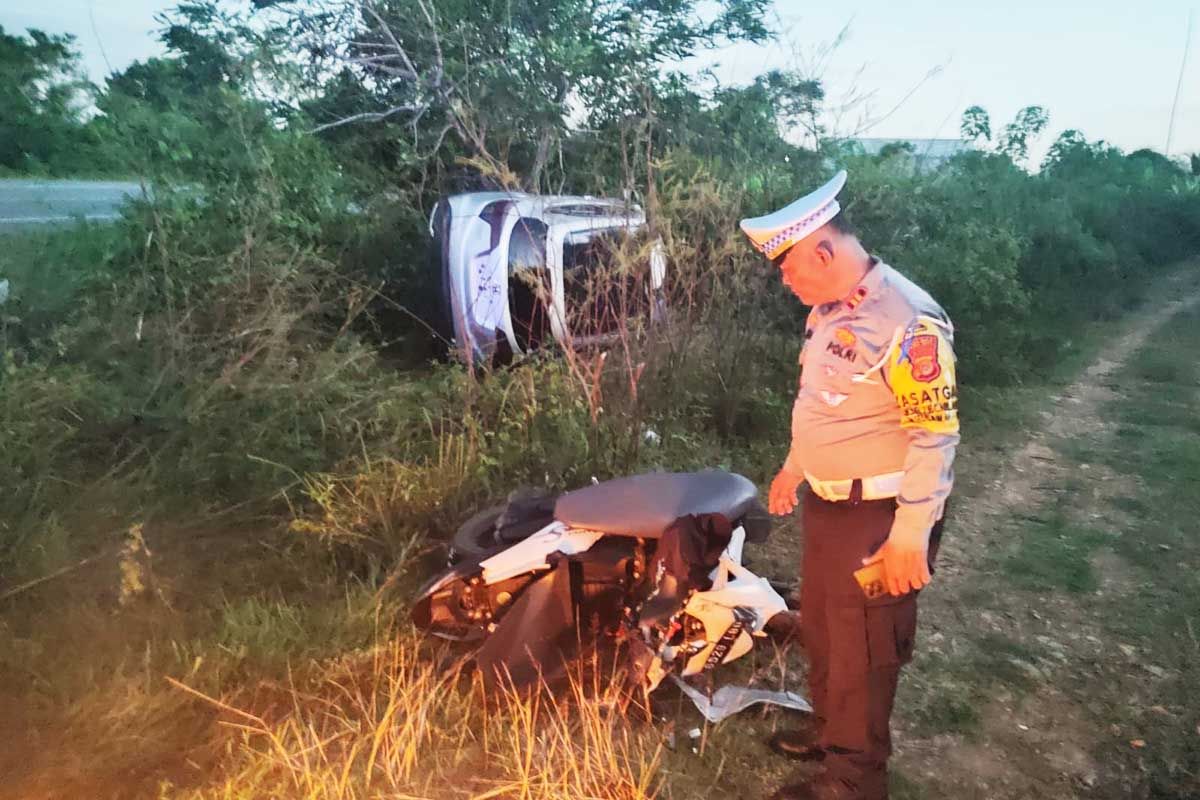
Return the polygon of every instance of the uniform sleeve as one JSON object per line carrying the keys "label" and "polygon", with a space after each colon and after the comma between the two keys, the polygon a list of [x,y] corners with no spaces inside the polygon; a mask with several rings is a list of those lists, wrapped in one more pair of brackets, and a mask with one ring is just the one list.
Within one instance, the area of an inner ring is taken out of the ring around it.
{"label": "uniform sleeve", "polygon": [[907,325],[889,355],[885,376],[899,407],[902,427],[908,432],[909,439],[892,533],[905,538],[927,537],[930,529],[940,517],[953,483],[953,461],[959,438],[958,402],[951,326],[931,317],[917,317]]}

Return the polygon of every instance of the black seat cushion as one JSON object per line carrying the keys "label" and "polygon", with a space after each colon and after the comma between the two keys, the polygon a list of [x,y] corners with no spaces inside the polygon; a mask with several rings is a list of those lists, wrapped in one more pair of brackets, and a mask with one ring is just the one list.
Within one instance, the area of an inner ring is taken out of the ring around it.
{"label": "black seat cushion", "polygon": [[573,527],[603,532],[657,539],[678,518],[687,515],[721,514],[734,523],[757,504],[757,489],[751,481],[740,475],[716,470],[696,473],[649,473],[611,480],[597,485],[585,487],[562,495],[555,504],[555,518]]}

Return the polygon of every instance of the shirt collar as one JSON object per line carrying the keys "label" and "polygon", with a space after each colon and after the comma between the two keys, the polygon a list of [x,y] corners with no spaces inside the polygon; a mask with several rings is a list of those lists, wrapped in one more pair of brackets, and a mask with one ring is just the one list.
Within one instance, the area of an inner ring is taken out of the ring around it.
{"label": "shirt collar", "polygon": [[822,304],[819,308],[821,313],[826,314],[838,311],[853,311],[870,297],[877,294],[884,284],[889,267],[876,256],[871,256],[868,270],[860,281],[844,299]]}

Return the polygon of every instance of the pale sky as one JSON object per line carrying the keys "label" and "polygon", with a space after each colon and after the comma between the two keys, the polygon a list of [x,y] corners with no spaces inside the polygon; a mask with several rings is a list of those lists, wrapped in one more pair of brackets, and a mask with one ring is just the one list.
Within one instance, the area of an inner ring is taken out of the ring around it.
{"label": "pale sky", "polygon": [[[1200,7],[1200,0],[1092,0],[1088,3],[1023,0],[948,3],[943,0],[849,0],[821,5],[776,0],[776,12],[785,34],[780,41],[766,46],[737,45],[692,61],[688,69],[711,67],[722,82],[739,84],[770,68],[799,66],[849,24],[849,37],[832,55],[822,77],[835,103],[856,84],[860,92],[873,92],[868,109],[875,118],[894,108],[915,85],[920,87],[896,112],[861,135],[918,138],[956,137],[962,110],[973,104],[983,105],[990,113],[996,131],[1023,106],[1039,103],[1050,111],[1050,127],[1034,152],[1035,163],[1059,131],[1077,127],[1090,139],[1102,138],[1128,151],[1143,147],[1163,150],[1184,51],[1189,9]],[[176,4],[163,0],[0,0],[0,23],[10,35],[32,27],[75,34],[89,74],[98,83],[108,71],[162,52],[154,35],[154,15]],[[1200,151],[1200,36],[1197,30],[1183,79],[1171,150],[1175,154]],[[860,115],[855,113],[843,120],[841,133],[853,132]],[[941,72],[922,83],[922,77],[938,66]]]}

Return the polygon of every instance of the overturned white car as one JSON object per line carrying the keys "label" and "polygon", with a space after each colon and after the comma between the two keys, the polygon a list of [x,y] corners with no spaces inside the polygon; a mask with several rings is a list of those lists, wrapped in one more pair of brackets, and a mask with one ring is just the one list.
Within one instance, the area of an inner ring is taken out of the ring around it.
{"label": "overturned white car", "polygon": [[430,230],[439,259],[445,331],[460,356],[469,363],[482,363],[526,353],[552,341],[574,346],[598,343],[613,337],[631,319],[655,322],[665,317],[665,254],[660,240],[637,250],[650,254],[635,268],[614,269],[618,250],[645,235],[646,219],[641,207],[618,200],[584,196],[540,195],[505,192],[478,192],[452,196],[439,201],[430,217]]}

